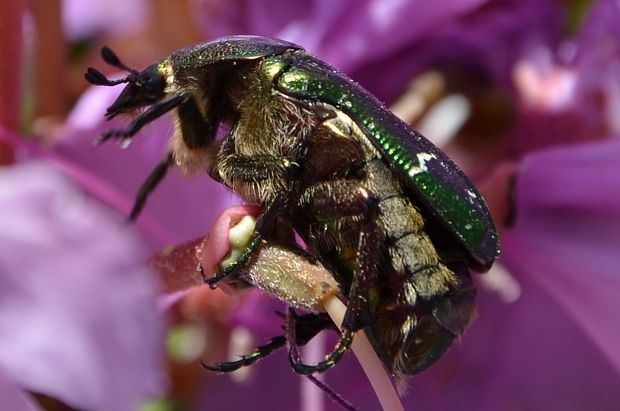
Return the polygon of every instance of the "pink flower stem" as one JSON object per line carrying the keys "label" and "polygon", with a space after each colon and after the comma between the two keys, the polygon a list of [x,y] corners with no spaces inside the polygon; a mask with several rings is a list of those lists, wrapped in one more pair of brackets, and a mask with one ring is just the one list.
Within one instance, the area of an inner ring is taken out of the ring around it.
{"label": "pink flower stem", "polygon": [[[404,411],[403,406],[389,376],[363,331],[360,331],[355,334],[352,345],[352,349],[366,374],[379,400],[384,411]],[[333,296],[324,302],[324,307],[336,325],[342,324],[346,307],[337,297]]]}

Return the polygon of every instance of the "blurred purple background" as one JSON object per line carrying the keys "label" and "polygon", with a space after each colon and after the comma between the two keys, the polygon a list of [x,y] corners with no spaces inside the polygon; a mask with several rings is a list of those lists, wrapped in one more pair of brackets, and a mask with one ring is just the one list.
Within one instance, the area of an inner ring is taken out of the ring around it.
{"label": "blurred purple background", "polygon": [[[15,165],[0,168],[0,361],[0,392],[15,404],[11,409],[136,409],[141,401],[162,399],[149,405],[171,409],[339,410],[319,392],[319,405],[300,395],[304,379],[294,374],[283,351],[253,366],[243,382],[202,370],[198,359],[223,360],[239,329],[254,334],[246,350],[279,332],[281,320],[272,312],[283,307],[258,293],[227,306],[222,296],[194,290],[165,314],[157,310],[159,281],[155,274],[145,275],[144,256],[207,234],[216,215],[240,200],[206,176],[183,177],[174,170],[153,195],[135,229],[119,228],[143,179],[164,155],[173,127],[167,116],[146,127],[126,151],[110,143],[94,149],[91,141],[102,131],[124,125],[128,119],[103,120],[104,111],[120,91],[116,88],[87,87],[82,75],[88,65],[109,71],[98,55],[99,46],[108,43],[127,64],[140,68],[180,47],[224,35],[251,34],[279,37],[299,44],[357,80],[440,145],[484,191],[501,231],[502,257],[490,273],[475,276],[478,287],[477,317],[459,342],[429,370],[410,379],[409,395],[403,400],[406,410],[613,410],[620,406],[620,328],[614,314],[620,310],[620,5],[616,1],[452,0],[444,2],[323,0],[292,2],[277,0],[112,1],[84,0],[26,4],[16,0],[22,7],[2,34],[3,43],[17,46],[13,77],[2,77],[4,106],[18,111],[1,119],[0,150],[18,158]],[[354,357],[350,355],[326,375],[326,381],[342,396],[364,410],[380,409],[377,400]],[[199,329],[198,353],[184,362],[170,353],[170,336],[182,329]],[[41,393],[61,401],[33,400],[29,392]],[[423,106],[409,118],[406,114],[423,97]],[[53,16],[43,7],[55,7]],[[510,208],[513,219],[505,223]]]}

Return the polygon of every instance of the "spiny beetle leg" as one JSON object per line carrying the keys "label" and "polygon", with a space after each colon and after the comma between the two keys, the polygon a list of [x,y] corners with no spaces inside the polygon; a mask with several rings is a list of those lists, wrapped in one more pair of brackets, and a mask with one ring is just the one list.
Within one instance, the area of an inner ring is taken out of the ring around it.
{"label": "spiny beetle leg", "polygon": [[112,138],[119,138],[124,140],[128,140],[136,134],[147,124],[162,116],[164,114],[184,103],[189,98],[184,94],[177,94],[165,99],[158,103],[151,106],[132,121],[126,129],[120,130],[112,130],[104,133],[94,140],[94,144],[98,145]]}
{"label": "spiny beetle leg", "polygon": [[[368,295],[371,287],[376,280],[376,259],[378,252],[378,244],[376,228],[374,221],[378,212],[378,200],[365,190],[358,190],[359,196],[356,201],[355,196],[349,197],[355,202],[362,200],[366,202],[367,208],[366,217],[362,224],[360,232],[356,262],[356,271],[348,295],[348,303],[341,329],[341,335],[339,340],[332,351],[326,355],[325,359],[314,365],[303,364],[294,345],[289,352],[289,361],[295,372],[306,375],[318,372],[323,372],[337,364],[349,348],[353,340],[354,333],[365,326],[366,320]],[[290,329],[294,330],[295,318],[289,314],[288,318]]]}
{"label": "spiny beetle leg", "polygon": [[245,250],[243,254],[233,263],[224,268],[221,273],[215,275],[209,278],[205,277],[205,283],[212,289],[217,288],[217,283],[231,276],[234,276],[238,269],[248,262],[253,253],[257,250],[261,243],[262,239],[258,234],[255,234],[253,239],[250,244]]}
{"label": "spiny beetle leg", "polygon": [[[204,367],[212,371],[219,372],[231,372],[243,367],[250,365],[263,358],[285,345],[288,337],[284,335],[280,335],[272,338],[267,344],[258,347],[252,352],[242,356],[239,360],[227,362],[218,362],[213,365],[202,363]],[[292,343],[296,345],[304,345],[320,332],[326,329],[335,328],[333,323],[327,314],[323,313],[316,314],[311,313],[300,316],[295,315],[296,321],[295,328],[296,341]]]}
{"label": "spiny beetle leg", "polygon": [[328,385],[322,381],[318,379],[312,375],[306,375],[306,379],[307,378],[320,389],[328,395],[331,399],[342,407],[346,410],[351,411],[356,411],[359,409],[356,407],[335,391]]}
{"label": "spiny beetle leg", "polygon": [[[354,332],[343,329],[339,341],[331,352],[326,356],[324,360],[314,365],[308,365],[303,363],[300,357],[297,344],[295,343],[290,344],[289,353],[289,362],[294,371],[299,374],[306,375],[312,374],[318,372],[323,372],[335,365],[339,361],[350,346],[353,338]],[[293,317],[289,315],[287,330],[294,330],[297,326]],[[296,336],[289,334],[288,339],[295,342]]]}
{"label": "spiny beetle leg", "polygon": [[[299,358],[298,347],[307,343],[322,330],[326,329],[333,329],[338,330],[329,316],[325,313],[313,314],[307,314],[302,316],[298,316],[293,308],[289,307],[287,314],[286,330],[287,332],[287,339],[289,343],[289,354]],[[357,408],[326,384],[310,374],[305,374],[306,377],[334,401],[345,409],[351,411],[357,410]]]}
{"label": "spiny beetle leg", "polygon": [[286,337],[282,335],[271,338],[269,343],[258,347],[252,352],[246,355],[241,356],[240,360],[225,362],[218,362],[213,365],[209,365],[203,362],[202,363],[203,367],[211,371],[224,373],[236,371],[240,368],[248,366],[265,357],[282,347],[286,344]]}
{"label": "spiny beetle leg", "polygon": [[164,159],[153,169],[141,186],[137,195],[129,217],[129,221],[135,221],[141,212],[149,196],[164,178],[173,163],[173,157],[172,153],[168,153]]}

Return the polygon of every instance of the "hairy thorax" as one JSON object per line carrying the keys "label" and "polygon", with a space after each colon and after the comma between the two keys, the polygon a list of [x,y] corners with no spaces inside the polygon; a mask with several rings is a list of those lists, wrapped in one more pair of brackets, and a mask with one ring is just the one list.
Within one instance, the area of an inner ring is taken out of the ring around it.
{"label": "hairy thorax", "polygon": [[305,144],[317,126],[318,121],[314,113],[277,93],[266,93],[259,90],[240,101],[238,107],[239,118],[232,126],[229,134],[221,145],[217,157],[215,167],[219,174],[220,179],[247,202],[266,205],[273,201],[277,196],[289,191],[295,175],[303,160]]}

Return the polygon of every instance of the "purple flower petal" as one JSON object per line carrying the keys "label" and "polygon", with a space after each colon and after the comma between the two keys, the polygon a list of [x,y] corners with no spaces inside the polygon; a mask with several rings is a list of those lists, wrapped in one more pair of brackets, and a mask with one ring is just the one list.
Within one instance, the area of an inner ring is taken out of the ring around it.
{"label": "purple flower petal", "polygon": [[303,44],[310,50],[316,52],[320,57],[346,71],[350,71],[352,66],[383,57],[388,54],[403,48],[432,31],[437,27],[452,22],[485,2],[484,0],[472,0],[443,2],[439,8],[434,3],[395,1],[333,2],[326,0],[314,2],[313,12],[305,18],[299,15],[300,25],[294,30],[283,29],[282,34],[287,34],[287,39]]}
{"label": "purple flower petal", "polygon": [[134,410],[139,401],[157,393],[161,387],[163,352],[163,323],[157,312],[155,280],[145,268],[146,257],[143,248],[134,233],[122,224],[122,219],[90,201],[79,193],[52,168],[43,164],[30,163],[4,169],[0,173],[0,292],[0,368],[17,383],[26,389],[47,394],[79,408],[98,409]]}
{"label": "purple flower petal", "polygon": [[620,5],[615,1],[602,0],[593,3],[589,9],[582,26],[574,39],[565,41],[555,47],[552,43],[536,42],[524,54],[521,62],[513,69],[516,91],[520,98],[510,149],[513,158],[533,150],[556,145],[601,140],[620,133],[620,49],[620,27],[617,23],[620,18]]}
{"label": "purple flower petal", "polygon": [[575,97],[574,103],[593,129],[598,126],[604,128],[605,132],[616,134],[620,132],[620,27],[618,23],[620,16],[620,5],[617,1],[601,0],[593,5],[575,43],[575,58],[574,64],[579,73],[578,84],[578,93]]}
{"label": "purple flower petal", "polygon": [[507,232],[504,241],[506,263],[516,271],[530,273],[531,278],[545,290],[588,335],[591,340],[620,372],[620,329],[615,325],[617,321],[615,313],[620,310],[620,272],[617,268],[620,264],[620,195],[618,181],[620,174],[620,141],[615,140],[607,143],[588,145],[537,153],[528,157],[518,178],[517,197],[518,221],[514,229]]}
{"label": "purple flower petal", "polygon": [[62,2],[63,20],[63,27],[68,38],[75,40],[87,38],[100,34],[102,32],[114,33],[117,35],[121,32],[127,32],[136,30],[144,24],[148,14],[147,5],[144,0],[134,1],[129,2],[109,0],[104,1],[96,0],[65,0]]}
{"label": "purple flower petal", "polygon": [[21,389],[20,389],[1,372],[0,373],[0,397],[2,400],[2,408],[7,410],[16,411],[37,411],[41,410],[27,394]]}
{"label": "purple flower petal", "polygon": [[620,197],[612,195],[618,188],[620,140],[604,143],[583,145],[540,152],[526,157],[518,177],[516,190],[518,218],[514,227],[506,230],[502,240],[502,262],[518,282],[522,294],[516,302],[507,304],[480,287],[477,304],[478,316],[459,344],[426,373],[412,379],[412,401],[423,409],[540,409],[553,410],[576,409],[611,409],[620,401],[618,364],[620,333],[614,313],[619,310],[620,278],[618,274],[620,238]]}
{"label": "purple flower petal", "polygon": [[533,39],[556,45],[563,30],[563,9],[557,4],[532,0],[509,1],[461,0],[439,2],[383,1],[307,1],[294,4],[281,0],[265,0],[248,3],[236,1],[196,0],[198,14],[205,32],[211,37],[243,33],[279,37],[300,44],[319,57],[350,75],[383,100],[390,101],[403,92],[406,85],[416,74],[436,65],[467,67],[482,71],[484,75],[509,84],[511,66]]}

